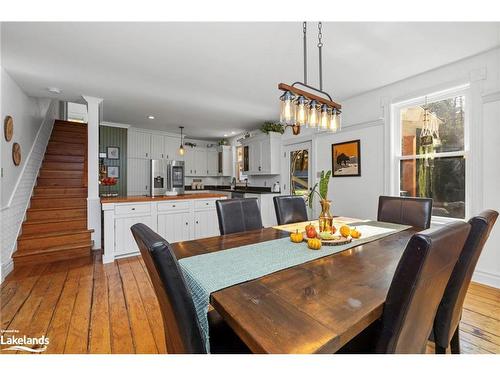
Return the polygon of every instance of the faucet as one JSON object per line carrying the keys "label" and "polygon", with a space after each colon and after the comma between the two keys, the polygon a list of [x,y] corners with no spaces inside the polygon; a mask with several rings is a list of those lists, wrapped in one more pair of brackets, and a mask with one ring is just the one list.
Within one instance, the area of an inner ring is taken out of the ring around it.
{"label": "faucet", "polygon": [[245,189],[249,188],[248,187],[248,178],[245,178]]}
{"label": "faucet", "polygon": [[231,186],[231,190],[234,190],[236,187],[236,177],[233,177],[231,183],[230,188]]}

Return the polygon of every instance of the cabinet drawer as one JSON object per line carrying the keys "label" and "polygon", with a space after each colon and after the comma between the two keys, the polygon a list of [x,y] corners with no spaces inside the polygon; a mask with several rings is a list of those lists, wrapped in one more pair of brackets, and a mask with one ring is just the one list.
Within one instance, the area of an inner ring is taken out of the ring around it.
{"label": "cabinet drawer", "polygon": [[187,200],[183,201],[170,201],[166,202],[158,203],[158,212],[173,211],[183,211],[190,210],[191,206],[191,201]]}
{"label": "cabinet drawer", "polygon": [[195,210],[206,209],[215,209],[215,199],[206,200],[204,199],[198,199],[194,201],[194,206]]}
{"label": "cabinet drawer", "polygon": [[142,214],[149,214],[151,211],[151,207],[149,203],[147,204],[137,204],[121,205],[117,205],[115,208],[115,214],[118,215]]}

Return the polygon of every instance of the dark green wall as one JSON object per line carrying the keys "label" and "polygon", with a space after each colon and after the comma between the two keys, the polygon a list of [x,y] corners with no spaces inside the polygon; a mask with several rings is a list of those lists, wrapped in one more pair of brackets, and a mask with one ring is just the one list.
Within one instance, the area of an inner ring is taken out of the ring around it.
{"label": "dark green wall", "polygon": [[[121,196],[127,196],[127,129],[123,128],[103,126],[100,126],[99,131],[99,152],[107,152],[107,147],[120,147],[120,159],[104,159],[104,164],[111,166],[119,166],[120,168],[118,181],[116,185],[110,188],[112,192],[117,192]],[[100,192],[107,192],[107,187],[100,186]]]}

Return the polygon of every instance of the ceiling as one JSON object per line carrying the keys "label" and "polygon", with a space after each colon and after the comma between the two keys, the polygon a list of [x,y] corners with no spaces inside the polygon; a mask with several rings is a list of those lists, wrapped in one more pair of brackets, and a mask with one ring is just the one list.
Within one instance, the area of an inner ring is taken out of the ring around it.
{"label": "ceiling", "polygon": [[[46,87],[62,88],[62,100],[81,101],[81,94],[104,98],[103,116],[105,121],[124,123],[140,127],[177,132],[179,124],[185,126],[188,136],[204,138],[217,138],[257,127],[263,121],[276,119],[278,114],[278,83],[299,81],[303,78],[302,55],[302,26],[300,22],[288,23],[27,23],[2,23],[2,65],[30,96],[51,97]],[[500,44],[500,23],[336,23],[323,23],[323,67],[324,87],[336,102],[495,47]],[[309,23],[308,43],[309,47],[309,83],[317,85],[316,23]],[[156,116],[150,121],[148,115]]]}

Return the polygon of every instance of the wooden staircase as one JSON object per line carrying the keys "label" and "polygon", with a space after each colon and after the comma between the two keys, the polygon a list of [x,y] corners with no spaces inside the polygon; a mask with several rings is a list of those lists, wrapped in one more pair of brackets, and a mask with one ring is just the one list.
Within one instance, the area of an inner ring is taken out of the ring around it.
{"label": "wooden staircase", "polygon": [[92,247],[91,234],[92,230],[87,230],[87,124],[56,120],[54,126],[31,200],[30,207],[27,211],[26,220],[23,224],[21,234],[18,238],[16,251],[13,256],[15,265],[31,263],[49,262],[90,256]]}

